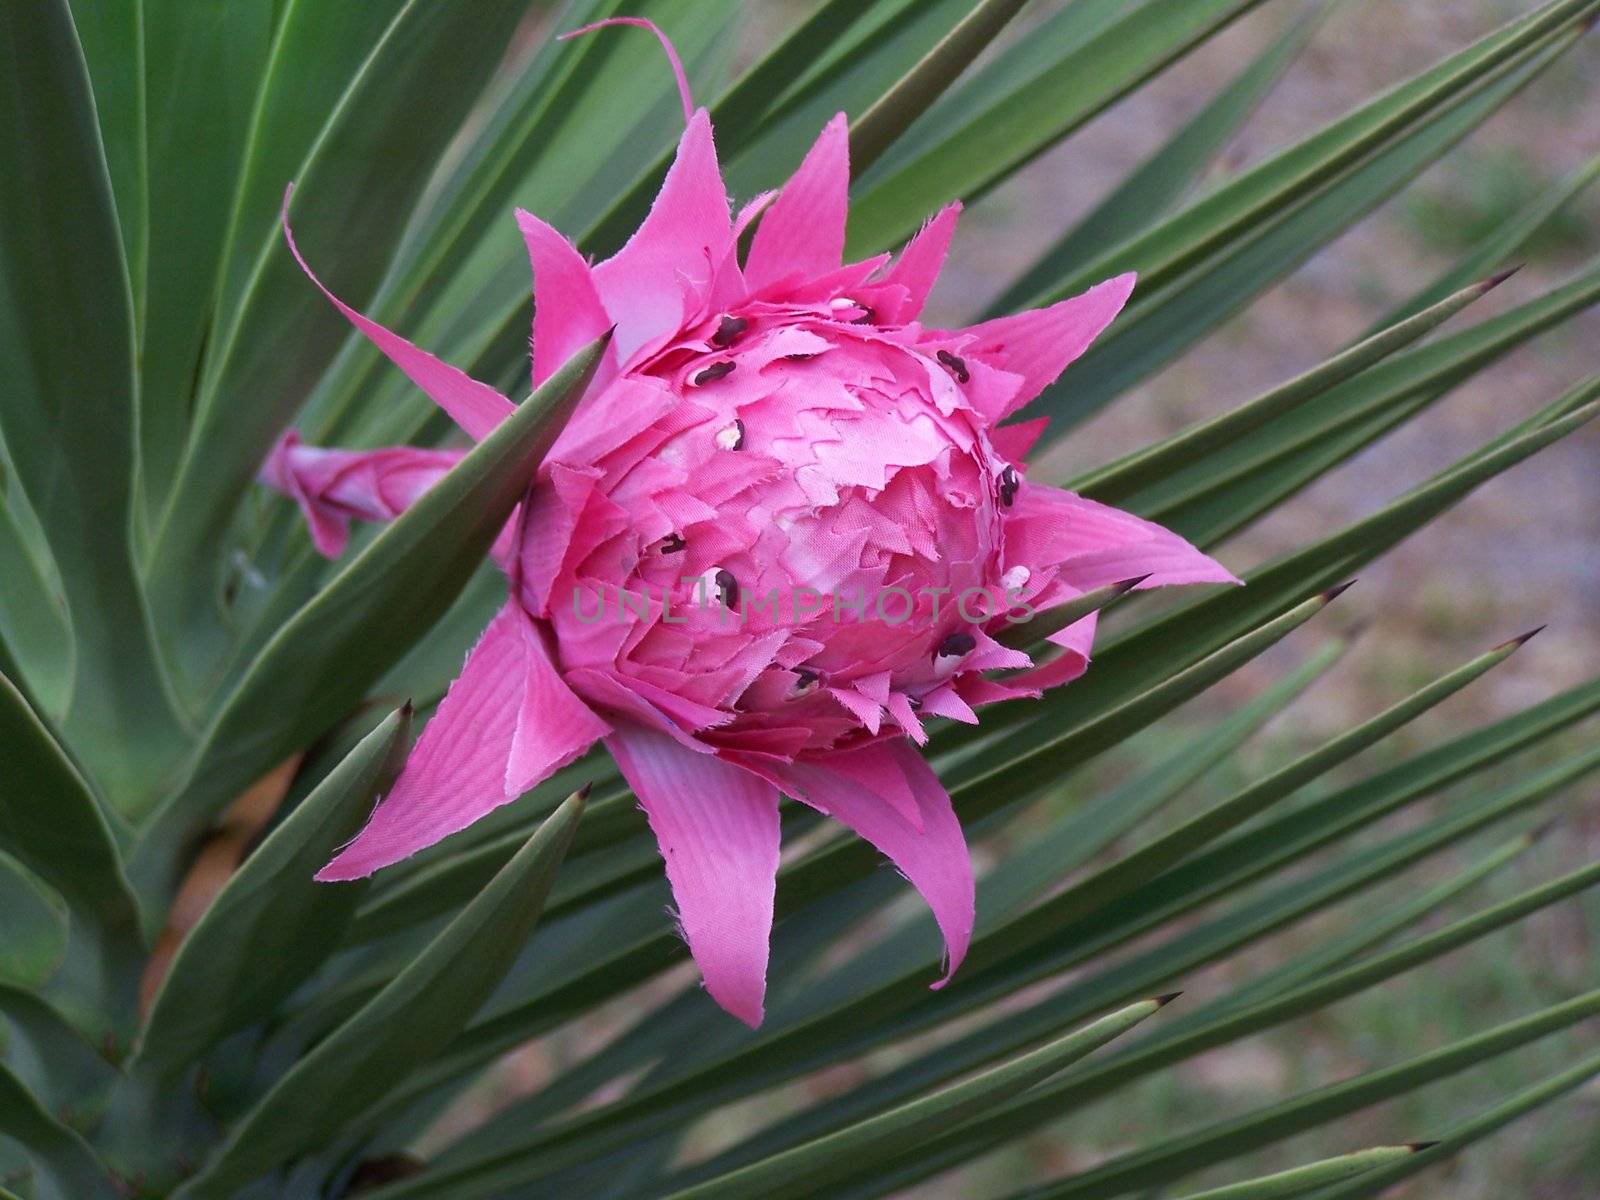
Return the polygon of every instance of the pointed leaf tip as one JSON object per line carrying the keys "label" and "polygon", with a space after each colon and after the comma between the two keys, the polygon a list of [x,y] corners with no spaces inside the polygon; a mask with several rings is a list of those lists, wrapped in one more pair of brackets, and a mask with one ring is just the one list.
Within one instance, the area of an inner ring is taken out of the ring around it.
{"label": "pointed leaf tip", "polygon": [[1155,1001],[1159,1007],[1165,1007],[1185,993],[1182,990],[1155,997]]}
{"label": "pointed leaf tip", "polygon": [[1345,582],[1325,590],[1320,595],[1324,603],[1330,602],[1342,594],[1355,584],[1357,580],[1353,578]]}
{"label": "pointed leaf tip", "polygon": [[1120,581],[1113,585],[1113,589],[1117,595],[1128,593],[1150,578],[1153,573],[1148,573]]}
{"label": "pointed leaf tip", "polygon": [[1486,292],[1498,286],[1523,269],[1525,263],[1519,262],[1488,277],[1481,285],[1481,291]]}
{"label": "pointed leaf tip", "polygon": [[586,802],[591,794],[594,785],[592,780],[583,784],[574,794],[575,799],[581,803]]}
{"label": "pointed leaf tip", "polygon": [[1559,824],[1559,818],[1553,817],[1524,834],[1524,842],[1528,847],[1537,844]]}
{"label": "pointed leaf tip", "polygon": [[1419,1153],[1442,1144],[1437,1140],[1406,1143],[1406,1147],[1413,1153]]}
{"label": "pointed leaf tip", "polygon": [[1516,649],[1524,645],[1547,627],[1546,623],[1525,632],[1502,643],[1494,649]]}

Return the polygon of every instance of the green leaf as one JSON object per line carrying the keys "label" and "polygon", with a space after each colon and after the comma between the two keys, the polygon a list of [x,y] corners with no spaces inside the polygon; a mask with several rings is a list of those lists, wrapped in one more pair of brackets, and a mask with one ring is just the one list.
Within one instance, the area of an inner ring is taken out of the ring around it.
{"label": "green leaf", "polygon": [[973,943],[968,961],[974,974],[998,959],[1022,953],[1087,913],[1115,903],[1129,892],[1270,807],[1349,758],[1371,746],[1446,699],[1508,658],[1523,642],[1519,639],[1487,652],[1215,806],[1187,820],[1164,835],[1085,878],[1061,893]]}
{"label": "green leaf", "polygon": [[0,94],[0,254],[0,361],[6,364],[5,388],[0,388],[0,427],[19,484],[47,534],[65,591],[77,656],[74,690],[63,728],[115,805],[126,809],[170,765],[178,730],[146,627],[144,599],[134,573],[128,525],[134,470],[134,336],[129,279],[86,68],[65,0],[39,0],[0,7],[0,69],[8,82]]}
{"label": "green leaf", "polygon": [[1106,503],[1119,504],[1144,489],[1168,479],[1180,470],[1202,464],[1208,473],[1225,469],[1234,446],[1243,436],[1273,422],[1416,341],[1489,292],[1500,280],[1493,278],[1470,285],[1413,316],[1372,335],[1343,352],[1246,403],[1195,424],[1179,433],[1075,479],[1072,489]]}
{"label": "green leaf", "polygon": [[0,981],[36,989],[52,976],[61,963],[66,950],[67,934],[67,914],[59,898],[8,855],[0,852]]}
{"label": "green leaf", "polygon": [[939,97],[1020,11],[1027,0],[981,0],[943,39],[850,125],[849,152],[852,174],[860,175]]}
{"label": "green leaf", "polygon": [[225,1036],[267,1016],[306,979],[323,966],[366,890],[364,885],[335,887],[315,882],[314,875],[362,827],[376,800],[396,778],[409,748],[410,711],[404,709],[389,716],[359,744],[249,857],[230,879],[183,942],[153,1002],[134,1062],[167,1073],[190,1065]]}
{"label": "green leaf", "polygon": [[0,671],[15,672],[15,681],[53,721],[63,718],[70,699],[74,670],[72,636],[52,564],[41,561],[10,504],[0,494],[0,576],[7,584],[0,592],[0,645],[12,664],[0,663]]}
{"label": "green leaf", "polygon": [[1514,213],[1489,233],[1461,259],[1427,287],[1416,293],[1382,319],[1379,324],[1386,325],[1420,311],[1469,281],[1501,267],[1552,220],[1564,210],[1600,176],[1600,155],[1596,157],[1544,192],[1524,208]]}
{"label": "green leaf", "polygon": [[[1000,1066],[822,1138],[696,1186],[671,1193],[671,1200],[735,1200],[756,1195],[770,1200],[803,1200],[920,1144],[927,1136],[948,1130],[984,1112],[995,1100],[1029,1089],[1125,1033],[1164,1007],[1172,996],[1135,1003]],[[395,1194],[444,1197],[451,1194],[442,1180],[430,1188],[417,1188]]]}
{"label": "green leaf", "polygon": [[145,271],[147,259],[148,218],[143,0],[69,0],[75,27],[84,52],[104,144],[130,272],[136,312],[142,322]]}
{"label": "green leaf", "polygon": [[1456,1155],[1462,1150],[1511,1123],[1586,1084],[1600,1074],[1600,1053],[1588,1057],[1534,1085],[1517,1093],[1483,1113],[1454,1127],[1439,1140],[1419,1146],[1415,1157],[1373,1172],[1371,1176],[1315,1193],[1306,1200],[1357,1200],[1361,1197],[1377,1196],[1394,1184]]}
{"label": "green leaf", "polygon": [[850,214],[849,253],[853,256],[886,248],[908,237],[928,213],[956,197],[971,199],[1031,159],[1155,73],[1258,4],[1261,0],[1150,0],[1031,77],[1014,79],[1007,93],[946,132],[938,142],[905,163],[886,163],[884,170],[864,176]]}
{"label": "green leaf", "polygon": [[22,987],[0,982],[0,1015],[9,1026],[10,1035],[5,1046],[4,1062],[46,1105],[57,1111],[83,1113],[86,1107],[92,1109],[94,1095],[103,1091],[115,1075],[112,1067],[101,1057],[77,1029],[41,995]]}
{"label": "green leaf", "polygon": [[1545,45],[1600,6],[1597,0],[1549,0],[1543,6],[1516,19],[1423,72],[1388,89],[1344,117],[1325,126],[1223,184],[1156,227],[1119,246],[1112,247],[1030,302],[1037,305],[1075,293],[1097,280],[1130,268],[1138,269],[1145,289],[1163,286],[1262,221],[1292,210],[1293,204],[1359,162],[1412,125],[1520,57]]}
{"label": "green leaf", "polygon": [[1344,1155],[1248,1181],[1190,1194],[1183,1200],[1280,1200],[1304,1196],[1306,1189],[1367,1175],[1377,1169],[1414,1156],[1422,1146],[1408,1145],[1377,1147]]}
{"label": "green leaf", "polygon": [[111,1178],[82,1137],[52,1116],[10,1069],[0,1064],[0,1134],[18,1142],[34,1166],[35,1200],[118,1200]]}
{"label": "green leaf", "polygon": [[[1599,264],[1546,295],[1466,330],[1389,360],[1307,402],[1258,430],[1246,432],[1230,445],[1211,454],[1207,467],[1182,466],[1123,501],[1129,508],[1209,545],[1249,524],[1383,434],[1415,417],[1465,379],[1600,297]],[[1567,394],[1562,405],[1580,404],[1592,393],[1594,377]]]}
{"label": "green leaf", "polygon": [[1578,40],[1577,30],[1567,30],[1497,69],[1486,84],[1469,89],[1463,99],[1448,95],[1436,111],[1300,200],[1261,214],[1255,222],[1231,232],[1221,245],[1178,270],[1144,274],[1134,300],[1105,337],[1073,365],[1064,382],[1053,383],[1033,404],[1038,410],[1059,418],[1046,437],[1053,437],[1119,395],[1205,335],[1411,179],[1505,103]]}
{"label": "green leaf", "polygon": [[988,307],[989,316],[999,316],[1027,307],[1030,297],[1048,290],[1053,282],[1108,247],[1140,233],[1177,203],[1240,129],[1307,44],[1332,7],[1324,1],[1294,23],[1152,155],[1045,252],[1043,256]]}
{"label": "green leaf", "polygon": [[[246,281],[232,310],[222,314],[208,341],[191,434],[154,539],[145,573],[166,649],[189,688],[199,692],[212,678],[221,652],[217,587],[221,542],[262,459],[349,331],[344,321],[319,300],[275,230],[247,225],[241,208],[239,256]],[[501,55],[526,6],[514,0],[407,0],[340,97],[292,179],[261,181],[280,199],[285,185],[294,181],[299,245],[333,288],[359,308],[370,298],[423,185]],[[295,81],[275,75],[272,82],[292,87]]]}
{"label": "green leaf", "polygon": [[144,833],[133,862],[142,884],[164,895],[175,860],[195,823],[214,813],[262,774],[351,710],[372,684],[447,610],[482,560],[587,387],[609,339],[608,334],[577,353],[428,492],[380,534],[273,636],[211,722],[183,787],[165,805]]}
{"label": "green leaf", "polygon": [[75,910],[112,929],[136,928],[134,902],[124,875],[121,856],[90,787],[55,738],[8,679],[0,675],[0,747],[4,747],[6,786],[0,790],[0,847],[57,890]]}
{"label": "green leaf", "polygon": [[175,1200],[229,1200],[239,1185],[274,1168],[298,1154],[326,1145],[332,1132],[360,1117],[419,1065],[443,1048],[495,989],[531,933],[582,811],[582,795],[575,795],[551,816],[523,849],[470,904],[375,997],[300,1060],[235,1127],[213,1159],[175,1193]]}
{"label": "green leaf", "polygon": [[1229,1120],[1216,1123],[1117,1158],[1097,1168],[1027,1193],[1028,1200],[1095,1200],[1155,1186],[1319,1126],[1344,1115],[1416,1089],[1600,1014],[1600,992],[1591,992],[1383,1070],[1371,1072]]}
{"label": "green leaf", "polygon": [[[1343,898],[1368,894],[1372,886],[1413,862],[1549,795],[1579,772],[1567,768],[1474,806],[1445,825],[1426,827],[1350,857],[1309,878],[1291,880],[1238,908],[1140,953],[1074,981],[1047,999],[1020,1011],[1008,1005],[992,1023],[902,1065],[822,1109],[781,1124],[760,1135],[755,1144],[785,1145],[796,1129],[811,1132],[874,1110],[908,1092],[1001,1057],[1066,1023],[1215,962]],[[1199,1053],[1320,1008],[1469,943],[1599,882],[1592,867],[1515,898],[1365,963],[1332,974],[1311,972],[1303,988],[1270,990],[1262,1004],[1241,1004],[1231,992],[1185,1015],[1100,1066],[1076,1072],[1034,1103],[1001,1104],[976,1145],[1014,1134],[1022,1120],[1034,1125]],[[998,987],[960,980],[940,1002],[961,1012],[1013,992],[1016,988],[1108,953],[1149,926],[1137,918],[1138,896],[1120,906],[1134,912],[1085,922],[1064,931],[1063,946],[1040,951],[1037,962]],[[966,1157],[970,1142],[963,1140],[960,1153],[938,1158],[930,1172]],[[874,1040],[906,1035],[915,1026],[901,1021]],[[847,1047],[852,1054],[863,1048],[853,1037]],[[932,1018],[946,1021],[956,1014],[947,1011]]]}
{"label": "green leaf", "polygon": [[[274,27],[283,0],[230,0],[222,4],[177,0],[137,0],[140,31],[135,62],[143,73],[144,120],[140,138],[144,161],[147,225],[140,249],[138,305],[142,318],[139,436],[148,516],[154,515],[179,463],[194,406],[194,388],[204,348],[216,322],[214,279],[222,252],[223,236],[261,81],[274,45]],[[379,5],[365,3],[333,8],[365,9]],[[99,6],[114,6],[117,0],[92,0]],[[130,44],[122,43],[116,52],[127,57]]]}

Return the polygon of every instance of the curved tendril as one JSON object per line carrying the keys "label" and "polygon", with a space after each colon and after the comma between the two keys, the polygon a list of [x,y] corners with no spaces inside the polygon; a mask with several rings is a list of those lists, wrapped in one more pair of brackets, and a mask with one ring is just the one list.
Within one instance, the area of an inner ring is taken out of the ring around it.
{"label": "curved tendril", "polygon": [[557,41],[566,41],[607,26],[630,26],[647,30],[657,38],[668,59],[678,87],[686,124],[693,118],[694,108],[689,82],[681,60],[674,46],[662,29],[648,19],[637,17],[612,17],[589,24],[558,36]]}

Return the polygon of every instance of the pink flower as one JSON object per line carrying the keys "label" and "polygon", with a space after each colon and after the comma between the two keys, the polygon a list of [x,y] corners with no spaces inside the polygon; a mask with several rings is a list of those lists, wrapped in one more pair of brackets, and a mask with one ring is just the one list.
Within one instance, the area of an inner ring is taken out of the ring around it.
{"label": "pink flower", "polygon": [[[971,861],[948,795],[915,749],[931,716],[976,723],[977,708],[1069,681],[1085,671],[1095,626],[1091,615],[1051,638],[1064,652],[1041,667],[992,638],[1010,608],[1046,609],[1112,582],[1148,575],[1141,586],[1234,580],[1220,565],[1159,526],[1025,478],[1021,460],[1044,422],[1002,424],[1075,360],[1124,305],[1135,280],[1125,274],[1051,307],[956,330],[927,329],[917,321],[955,227],[959,205],[938,212],[896,258],[843,264],[848,176],[846,119],[831,121],[785,188],[731,216],[706,109],[690,111],[686,130],[660,194],[638,233],[613,257],[592,267],[556,230],[518,211],[534,272],[533,384],[543,382],[574,350],[616,326],[601,373],[542,466],[523,513],[520,545],[501,538],[513,589],[420,738],[402,775],[362,833],[320,874],[325,880],[357,879],[429,846],[516,798],[603,738],[643,808],[660,845],[684,933],[715,1001],[752,1026],[761,1022],[779,843],[780,792],[838,819],[883,852],[924,895],[946,940],[949,978],[966,953],[974,918]],[[451,465],[451,454],[400,448],[355,455],[300,446],[291,434],[270,459],[262,478],[303,505],[321,551],[337,554],[349,519],[394,516]],[[472,437],[482,438],[512,407],[508,400],[329,298]],[[759,218],[746,259],[736,252],[743,227]]]}

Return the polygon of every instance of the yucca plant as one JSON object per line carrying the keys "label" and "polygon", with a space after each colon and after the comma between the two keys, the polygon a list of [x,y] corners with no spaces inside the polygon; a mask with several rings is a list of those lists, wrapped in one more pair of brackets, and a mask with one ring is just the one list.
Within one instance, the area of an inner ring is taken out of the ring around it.
{"label": "yucca plant", "polygon": [[[1214,416],[1076,479],[999,474],[998,501],[1051,483],[1175,531],[1188,579],[1216,556],[1245,584],[1150,599],[1133,586],[1182,581],[1166,559],[1074,588],[1032,621],[1011,625],[965,691],[869,723],[925,735],[928,785],[903,737],[877,741],[914,781],[899,843],[850,815],[868,776],[825,794],[817,782],[855,743],[807,754],[759,746],[770,781],[775,901],[760,879],[689,884],[651,785],[641,786],[710,995],[680,964],[687,957],[654,838],[598,731],[546,746],[539,722],[562,713],[582,727],[559,682],[519,691],[513,728],[463,701],[424,726],[556,513],[539,508],[540,473],[596,374],[621,370],[615,305],[660,299],[631,279],[594,314],[577,291],[543,293],[528,370],[527,260],[512,221],[611,256],[650,212],[686,118],[651,38],[614,29],[558,42],[553,36],[623,14],[664,28],[709,113],[727,189],[740,201],[778,187],[798,168],[842,172],[849,161],[848,259],[923,246],[810,300],[854,330],[894,326],[890,305],[926,286],[930,238],[948,238],[952,200],[974,201],[1193,49],[1246,15],[1280,28],[1089,217],[1064,232],[988,311],[1082,313],[1068,298],[1136,270],[1092,327],[1053,325],[1022,416],[1045,448],[1127,393],[1416,176],[1571,50],[1600,13],[1600,0],[1548,0],[1300,140],[1198,187],[1219,152],[1318,28],[1327,7],[1260,0],[821,0],[729,83],[735,0],[0,0],[0,1197],[715,1198],[902,1195],[1050,1125],[1068,1140],[1091,1105],[1117,1110],[1121,1148],[1100,1160],[964,1193],[1042,1199],[1203,1194],[1211,1199],[1377,1196],[1600,1075],[1600,1050],[1565,1041],[1558,1070],[1515,1054],[1600,1015],[1600,990],[1555,999],[1425,1051],[1385,1045],[1391,1064],[1185,1128],[1166,1128],[1135,1089],[1205,1054],[1304,1020],[1363,993],[1401,1012],[1427,973],[1450,986],[1438,960],[1600,883],[1600,864],[1474,901],[1471,890],[1528,849],[1541,808],[1600,766],[1600,752],[1564,736],[1600,708],[1600,679],[1409,753],[1384,742],[1494,667],[1527,640],[1514,637],[1251,778],[1240,748],[1344,654],[1347,627],[1233,706],[1167,719],[1319,616],[1364,567],[1473,491],[1588,422],[1600,375],[1579,381],[1371,513],[1268,562],[1243,563],[1228,539],[1510,352],[1600,297],[1600,262],[1555,289],[1463,327],[1524,246],[1595,177],[1599,161],[1492,229],[1454,268],[1305,372],[1254,398],[1217,397]],[[1452,1124],[1397,1132],[1385,1145],[1353,1143],[1345,1117],[1509,1055],[1519,1081],[1490,1106],[1451,1105]],[[827,189],[795,189],[753,210],[732,268],[778,288],[788,243],[827,232]],[[1016,326],[938,346],[938,394],[992,385]],[[1095,663],[1067,687],[986,708],[977,726],[930,719],[998,697],[1032,649],[1040,670],[1080,670],[1099,613]],[[463,813],[448,769],[437,786],[395,784],[490,747],[508,794]],[[777,785],[859,829],[934,901],[935,919],[897,903],[906,888],[877,852],[812,811],[781,809],[787,857],[776,862]],[[467,374],[406,346],[377,347],[329,309],[295,261],[297,247],[334,293]],[[560,1067],[499,1105],[479,1099],[519,1047],[560,1046]],[[933,831],[980,848],[974,929]],[[500,617],[480,645],[532,678],[547,651]],[[713,312],[693,354],[730,350],[755,319]],[[609,734],[628,780],[650,778],[645,734]],[[317,464],[356,462],[371,486],[355,502]],[[788,346],[791,373],[867,332]],[[309,444],[373,448],[408,444],[400,459],[329,459]],[[735,367],[696,358],[686,387],[706,389]],[[794,1088],[834,1068],[853,1067],[848,1090]],[[931,661],[974,653],[975,634],[950,635]],[[1341,912],[1288,948],[1274,934]],[[739,451],[747,426],[722,428],[716,445]],[[955,974],[937,991],[941,933]]]}

